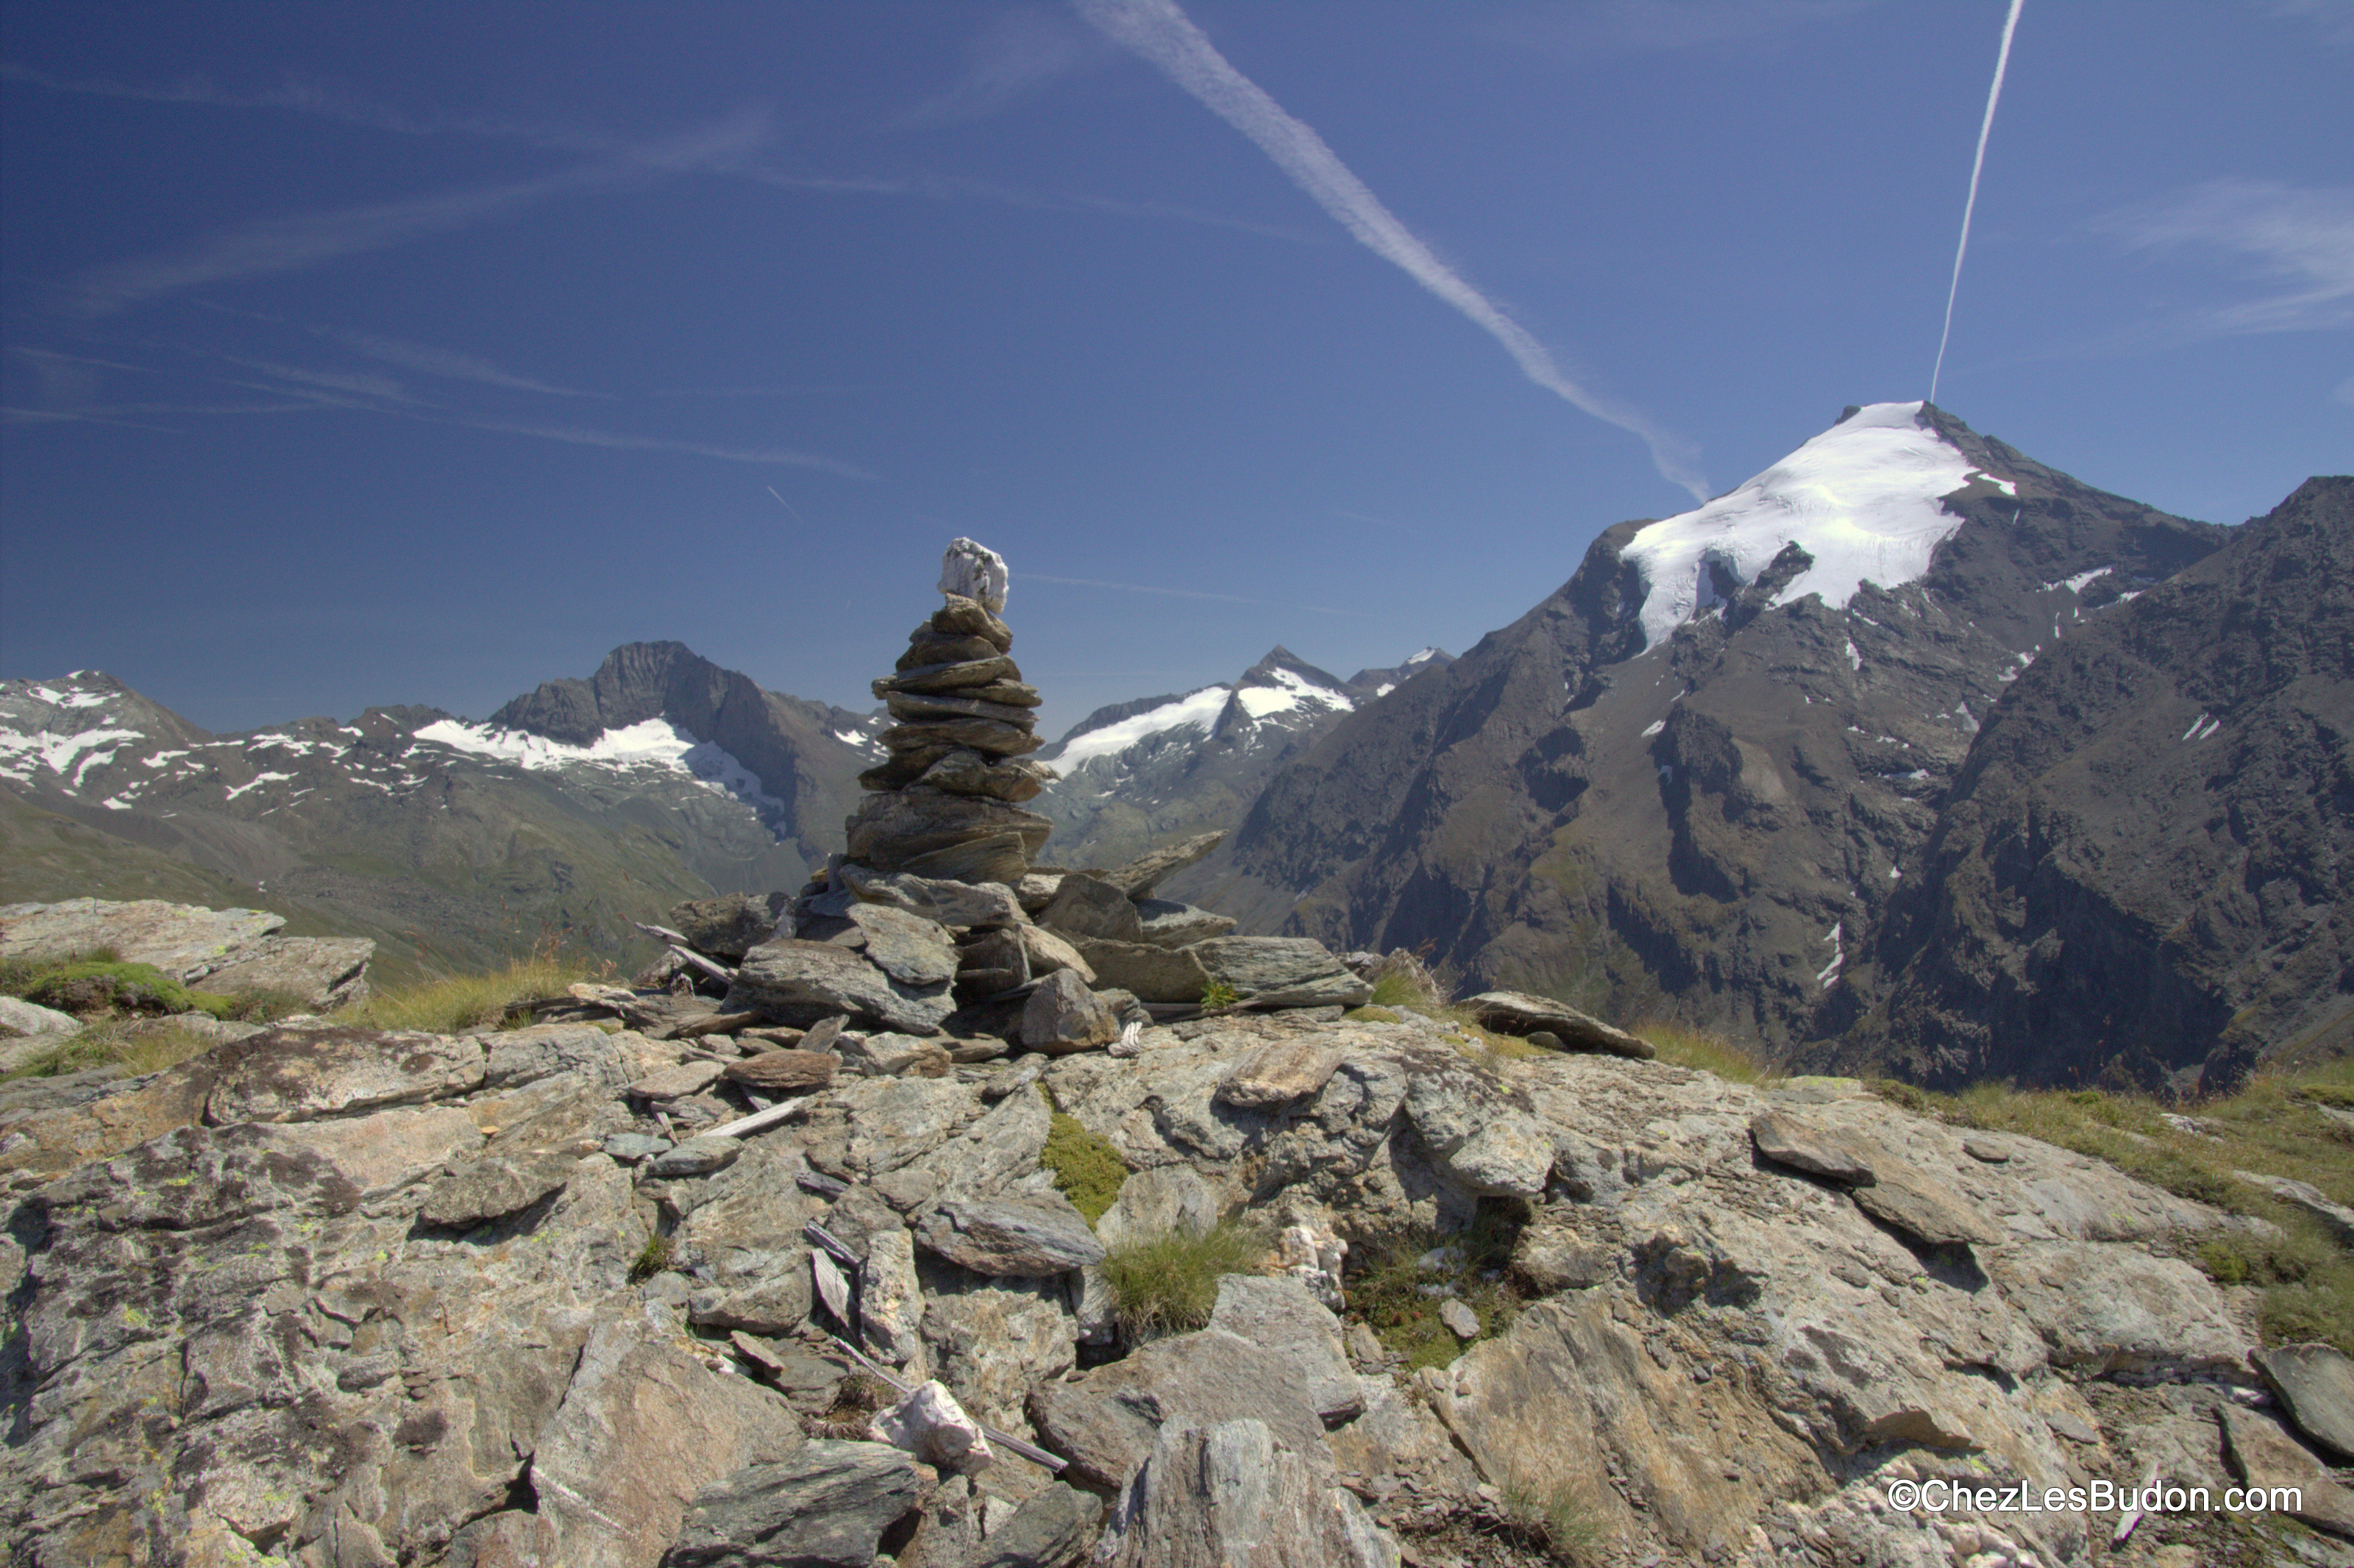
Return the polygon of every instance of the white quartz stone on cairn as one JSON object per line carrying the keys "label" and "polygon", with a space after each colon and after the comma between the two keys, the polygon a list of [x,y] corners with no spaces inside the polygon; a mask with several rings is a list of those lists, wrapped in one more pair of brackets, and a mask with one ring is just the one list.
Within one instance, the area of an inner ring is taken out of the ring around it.
{"label": "white quartz stone on cairn", "polygon": [[939,591],[976,600],[992,614],[1002,614],[1008,598],[1009,572],[1002,556],[970,538],[960,537],[951,542],[944,555]]}

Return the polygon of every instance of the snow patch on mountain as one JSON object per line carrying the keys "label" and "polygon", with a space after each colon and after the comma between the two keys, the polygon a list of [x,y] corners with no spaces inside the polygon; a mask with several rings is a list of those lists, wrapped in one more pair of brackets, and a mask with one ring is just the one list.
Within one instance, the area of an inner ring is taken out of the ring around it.
{"label": "snow patch on mountain", "polygon": [[1682,623],[1720,600],[1719,581],[1752,582],[1787,545],[1797,543],[1813,559],[1773,600],[1777,607],[1816,593],[1831,608],[1842,608],[1866,580],[1890,588],[1926,575],[1934,551],[1964,520],[1943,507],[1940,499],[1967,485],[1978,471],[1962,452],[1921,421],[1922,402],[1868,405],[1731,493],[1696,509],[1639,529],[1621,555],[1636,567],[1644,589],[1638,611],[1648,647],[1660,644]]}
{"label": "snow patch on mountain", "polygon": [[1066,772],[1095,758],[1115,754],[1153,735],[1189,726],[1207,733],[1229,698],[1230,687],[1219,684],[1204,687],[1172,702],[1068,739],[1053,759],[1055,766]]}
{"label": "snow patch on mountain", "polygon": [[415,730],[414,739],[507,762],[528,770],[548,770],[587,765],[616,768],[653,768],[679,773],[760,810],[783,810],[784,803],[763,790],[760,779],[724,747],[696,739],[668,719],[657,717],[602,732],[588,746],[570,745],[523,731],[445,718]]}
{"label": "snow patch on mountain", "polygon": [[1353,711],[1355,701],[1340,689],[1320,685],[1288,669],[1271,669],[1264,683],[1257,682],[1236,687],[1233,699],[1252,719],[1264,719],[1278,714],[1306,709],[1331,712]]}

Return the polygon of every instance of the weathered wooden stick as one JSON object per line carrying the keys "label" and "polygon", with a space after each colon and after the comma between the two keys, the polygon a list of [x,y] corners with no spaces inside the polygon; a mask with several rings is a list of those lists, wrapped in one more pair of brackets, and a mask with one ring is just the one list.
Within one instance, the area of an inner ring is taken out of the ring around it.
{"label": "weathered wooden stick", "polygon": [[741,1138],[789,1120],[808,1107],[819,1097],[804,1096],[781,1102],[766,1109],[709,1129],[697,1136],[707,1137],[725,1136]]}
{"label": "weathered wooden stick", "polygon": [[842,1265],[853,1268],[860,1267],[863,1262],[855,1253],[814,1220],[804,1224],[804,1234],[806,1238],[830,1254]]}

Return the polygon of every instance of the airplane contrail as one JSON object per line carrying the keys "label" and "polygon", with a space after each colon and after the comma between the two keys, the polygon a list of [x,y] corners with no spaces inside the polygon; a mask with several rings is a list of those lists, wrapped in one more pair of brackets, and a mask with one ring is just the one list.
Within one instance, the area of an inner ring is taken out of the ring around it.
{"label": "airplane contrail", "polygon": [[807,526],[806,521],[786,499],[771,486],[764,486],[772,496],[779,501],[794,518],[804,526]]}
{"label": "airplane contrail", "polygon": [[1642,439],[1659,474],[1705,501],[1709,491],[1694,462],[1696,448],[1640,414],[1586,388],[1564,374],[1535,336],[1449,267],[1384,206],[1312,128],[1289,114],[1227,60],[1172,0],[1072,0],[1079,13],[1097,28],[1147,60],[1257,145],[1300,188],[1357,239],[1493,336],[1531,380],[1587,414]]}
{"label": "airplane contrail", "polygon": [[1928,398],[1934,403],[1950,333],[1953,313],[1988,143],[2004,79],[2014,36],[2024,0],[2011,0],[1999,44],[1997,68],[1991,84],[1977,146],[1937,355]]}

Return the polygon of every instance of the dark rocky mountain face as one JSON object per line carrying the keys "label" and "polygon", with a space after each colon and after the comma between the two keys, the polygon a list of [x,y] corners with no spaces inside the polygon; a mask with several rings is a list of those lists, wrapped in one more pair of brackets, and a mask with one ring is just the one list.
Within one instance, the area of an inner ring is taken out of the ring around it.
{"label": "dark rocky mountain face", "polygon": [[1921,1079],[1952,1084],[1991,1075],[2155,1087],[2232,1081],[2260,1055],[2328,1056],[2354,1050],[2354,479],[2314,479],[2213,555],[2066,639],[2023,674],[1992,713],[1955,780],[1914,885],[1893,900],[1872,953],[1890,980],[1883,1000],[1842,1040],[1816,1053],[1829,1062],[1895,1062]]}
{"label": "dark rocky mountain face", "polygon": [[1045,854],[1055,863],[1072,865],[1119,865],[1160,843],[1239,822],[1267,779],[1341,720],[1424,671],[1444,669],[1451,657],[1427,648],[1397,667],[1363,671],[1346,682],[1301,660],[1279,644],[1231,684],[1108,706],[1092,714],[1038,756],[1065,776],[1031,804],[1057,824]]}
{"label": "dark rocky mountain face", "polygon": [[673,642],[619,648],[590,680],[550,683],[478,726],[426,707],[372,708],[350,725],[316,717],[245,735],[212,736],[100,673],[0,685],[0,903],[78,896],[204,896],[216,903],[262,902],[292,916],[290,931],[373,936],[390,965],[472,966],[551,934],[615,952],[633,937],[629,925],[686,897],[793,886],[840,843],[840,822],[857,794],[854,773],[878,758],[875,719],[769,693]]}
{"label": "dark rocky mountain face", "polygon": [[1680,519],[1610,528],[1564,588],[1451,665],[1344,719],[1270,781],[1233,840],[1167,891],[1246,917],[1246,929],[1297,929],[1339,947],[1420,948],[1468,989],[1502,986],[1553,994],[1620,1019],[1670,1018],[1755,1041],[1780,1054],[1854,1026],[1880,993],[1874,943],[1895,892],[1920,875],[1940,810],[1985,718],[2044,652],[2220,546],[2227,533],[2093,490],[1924,405],[1862,409],[1736,492]]}

